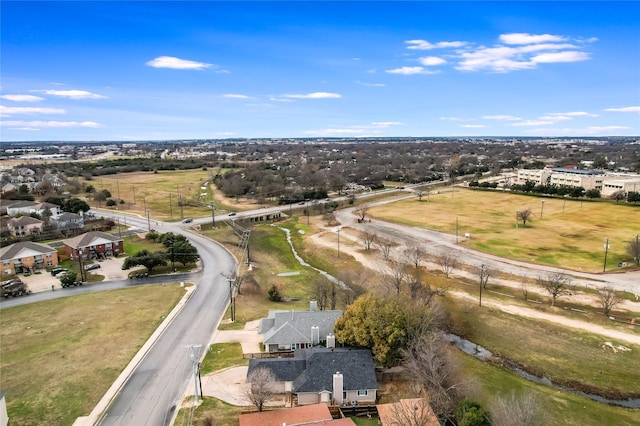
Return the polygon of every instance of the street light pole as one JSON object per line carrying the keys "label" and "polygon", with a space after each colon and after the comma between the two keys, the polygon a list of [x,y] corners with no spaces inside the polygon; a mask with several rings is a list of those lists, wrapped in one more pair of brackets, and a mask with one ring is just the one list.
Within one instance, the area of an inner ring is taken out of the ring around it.
{"label": "street light pole", "polygon": [[540,219],[542,219],[543,213],[544,204],[545,200],[541,200],[541,208]]}
{"label": "street light pole", "polygon": [[482,293],[484,281],[485,273],[485,266],[483,263],[481,266],[480,280],[479,299],[479,307],[481,307],[482,297]]}
{"label": "street light pole", "polygon": [[457,245],[459,241],[458,224],[458,216],[456,216],[456,243]]}
{"label": "street light pole", "polygon": [[609,243],[609,239],[607,238],[605,242],[604,248],[605,248],[604,262],[603,269],[603,273],[607,272],[606,271],[606,267],[608,250],[610,247]]}
{"label": "street light pole", "polygon": [[337,240],[338,254],[338,258],[340,258],[340,228],[338,228],[337,231]]}
{"label": "street light pole", "polygon": [[213,201],[211,205],[212,222],[212,227],[215,228],[215,217]]}

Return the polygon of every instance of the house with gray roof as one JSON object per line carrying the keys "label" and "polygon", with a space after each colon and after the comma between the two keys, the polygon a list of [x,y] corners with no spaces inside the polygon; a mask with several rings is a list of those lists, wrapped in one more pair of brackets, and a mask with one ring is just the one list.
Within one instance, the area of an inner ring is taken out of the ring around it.
{"label": "house with gray roof", "polygon": [[60,231],[78,230],[84,228],[84,218],[80,215],[74,213],[68,212],[63,212],[63,213],[53,216],[50,219],[51,223],[55,225]]}
{"label": "house with gray roof", "polygon": [[263,340],[266,352],[302,349],[313,347],[325,343],[327,336],[333,332],[336,320],[342,316],[342,311],[336,310],[318,310],[315,301],[311,301],[309,311],[289,311],[279,310],[269,311],[268,317],[261,319],[257,333],[264,335]]}
{"label": "house with gray roof", "polygon": [[290,395],[292,405],[303,405],[314,404],[322,402],[339,405],[374,404],[377,396],[377,383],[372,353],[370,349],[322,347],[296,350],[293,358],[250,359],[248,369],[247,378],[248,382],[253,371],[259,368],[266,368],[272,371],[276,379],[276,386],[279,391]]}
{"label": "house with gray roof", "polygon": [[22,237],[41,234],[43,230],[44,222],[38,219],[34,218],[30,216],[21,216],[19,217],[10,219],[7,224],[8,229],[10,234],[15,237]]}
{"label": "house with gray roof", "polygon": [[57,250],[48,245],[27,241],[12,244],[6,247],[0,248],[0,262],[2,262],[1,276],[11,276],[20,273],[32,273],[39,269],[50,268],[58,266],[58,261]]}
{"label": "house with gray roof", "polygon": [[10,216],[15,216],[19,214],[23,214],[27,215],[33,213],[35,213],[42,216],[46,209],[53,215],[61,214],[61,209],[58,205],[50,203],[45,202],[25,201],[18,201],[7,206],[7,214]]}
{"label": "house with gray roof", "polygon": [[123,243],[122,238],[100,231],[92,231],[63,241],[65,253],[73,259],[78,259],[81,254],[85,260],[92,259],[104,258],[108,256],[117,256],[124,252]]}

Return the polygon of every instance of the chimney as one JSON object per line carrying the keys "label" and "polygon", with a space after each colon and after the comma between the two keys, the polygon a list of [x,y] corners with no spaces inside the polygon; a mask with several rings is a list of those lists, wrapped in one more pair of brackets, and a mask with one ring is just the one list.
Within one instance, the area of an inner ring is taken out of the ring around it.
{"label": "chimney", "polygon": [[311,300],[310,303],[310,311],[317,311],[317,301],[315,300]]}
{"label": "chimney", "polygon": [[335,335],[332,333],[330,333],[327,337],[326,343],[326,347],[329,348],[335,348]]}
{"label": "chimney", "polygon": [[311,327],[311,340],[312,346],[315,346],[319,344],[319,327],[314,325],[314,326]]}
{"label": "chimney", "polygon": [[343,397],[343,376],[340,372],[336,372],[333,376],[333,398],[336,405],[343,405],[344,400]]}

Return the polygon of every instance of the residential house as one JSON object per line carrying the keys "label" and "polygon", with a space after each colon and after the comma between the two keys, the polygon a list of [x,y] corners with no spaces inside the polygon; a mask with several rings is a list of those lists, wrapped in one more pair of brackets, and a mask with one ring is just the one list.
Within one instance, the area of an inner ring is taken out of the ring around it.
{"label": "residential house", "polygon": [[385,404],[377,404],[377,408],[379,420],[382,426],[393,426],[403,424],[419,424],[422,426],[441,426],[438,418],[433,411],[427,399],[423,398],[415,398],[413,399],[402,399],[398,402]]}
{"label": "residential house", "polygon": [[103,258],[109,256],[117,256],[124,252],[123,243],[123,239],[101,231],[92,231],[63,241],[65,253],[73,259],[77,259],[81,254],[85,260]]}
{"label": "residential house", "polygon": [[54,225],[58,229],[62,231],[78,230],[84,228],[84,218],[80,215],[73,213],[67,212],[63,212],[50,218],[50,223]]}
{"label": "residential house", "polygon": [[32,273],[40,269],[58,267],[58,255],[56,250],[48,245],[25,241],[16,243],[0,249],[0,260],[2,263],[2,276],[9,276],[21,273]]}
{"label": "residential house", "polygon": [[33,213],[35,213],[41,216],[48,210],[52,215],[56,215],[61,213],[62,209],[58,205],[50,203],[43,202],[25,201],[18,201],[7,206],[7,214],[10,216],[15,216],[19,214],[23,214],[27,215]]}
{"label": "residential house", "polygon": [[[283,392],[290,396],[291,405],[305,405],[321,403],[340,405],[375,404],[377,392],[377,383],[372,353],[369,349],[342,348],[328,347],[316,347],[314,348],[296,350],[293,358],[282,358],[250,359],[247,376],[251,378],[251,373],[256,369],[263,367],[272,371],[276,378],[276,387],[279,392]],[[333,338],[328,340],[330,347],[333,343]]]}
{"label": "residential house", "polygon": [[9,419],[7,411],[6,404],[5,392],[0,392],[0,426],[9,426]]}
{"label": "residential house", "polygon": [[239,415],[239,426],[259,426],[272,425],[276,426],[285,425],[290,426],[314,424],[328,424],[335,426],[333,423],[324,423],[333,421],[332,415],[326,403],[320,403],[311,405],[277,409],[273,410],[243,414]]}
{"label": "residential house", "polygon": [[30,216],[21,216],[19,217],[10,219],[7,224],[8,229],[10,234],[15,237],[23,237],[33,235],[38,235],[42,233],[43,229],[44,221],[34,218]]}
{"label": "residential house", "polygon": [[19,187],[18,185],[12,183],[8,183],[3,186],[2,185],[1,193],[4,194],[5,194],[13,192],[17,192]]}
{"label": "residential house", "polygon": [[336,310],[318,310],[316,301],[310,301],[310,311],[290,311],[278,310],[270,311],[267,318],[262,318],[257,332],[264,335],[263,340],[266,352],[302,349],[309,348],[324,343],[328,335],[333,332],[336,320],[342,316],[342,311]]}

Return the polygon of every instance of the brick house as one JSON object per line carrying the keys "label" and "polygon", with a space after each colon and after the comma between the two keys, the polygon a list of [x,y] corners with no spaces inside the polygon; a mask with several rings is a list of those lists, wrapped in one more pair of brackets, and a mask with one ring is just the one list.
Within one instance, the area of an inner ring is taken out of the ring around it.
{"label": "brick house", "polygon": [[81,252],[84,260],[103,258],[109,256],[117,256],[124,252],[123,243],[122,239],[110,234],[100,231],[92,231],[63,241],[65,253],[72,259],[78,259]]}
{"label": "brick house", "polygon": [[2,276],[9,276],[21,273],[32,273],[39,269],[52,268],[58,266],[58,255],[57,250],[45,244],[41,244],[33,242],[19,242],[0,249],[0,260],[2,263]]}

